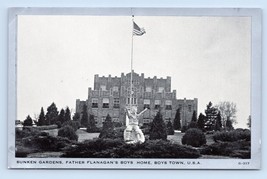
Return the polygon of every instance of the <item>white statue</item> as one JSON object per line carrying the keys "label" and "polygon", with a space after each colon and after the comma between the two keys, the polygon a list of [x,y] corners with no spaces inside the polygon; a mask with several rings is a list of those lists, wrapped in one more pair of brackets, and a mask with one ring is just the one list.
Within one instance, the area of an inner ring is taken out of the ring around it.
{"label": "white statue", "polygon": [[137,107],[135,106],[131,106],[128,110],[126,107],[126,120],[128,123],[126,122],[126,128],[124,131],[124,139],[126,143],[131,144],[138,143],[142,143],[146,140],[145,139],[144,135],[142,131],[139,127],[138,125],[139,123],[139,116],[143,114],[147,109],[147,108],[143,110],[143,111],[138,114],[137,113]]}

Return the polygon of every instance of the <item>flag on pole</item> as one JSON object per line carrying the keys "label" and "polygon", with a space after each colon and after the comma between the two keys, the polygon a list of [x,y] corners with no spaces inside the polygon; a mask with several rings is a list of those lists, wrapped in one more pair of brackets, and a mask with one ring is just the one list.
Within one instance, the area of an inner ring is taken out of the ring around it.
{"label": "flag on pole", "polygon": [[140,36],[141,36],[146,33],[144,28],[140,28],[133,20],[133,35]]}

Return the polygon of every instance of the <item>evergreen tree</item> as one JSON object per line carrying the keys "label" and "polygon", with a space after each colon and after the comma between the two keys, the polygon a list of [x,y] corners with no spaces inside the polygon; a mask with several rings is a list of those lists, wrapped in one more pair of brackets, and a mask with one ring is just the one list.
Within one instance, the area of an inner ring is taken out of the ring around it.
{"label": "evergreen tree", "polygon": [[65,113],[64,109],[61,109],[61,110],[58,117],[58,121],[62,124],[65,122],[64,115],[65,117]]}
{"label": "evergreen tree", "polygon": [[69,107],[67,107],[65,111],[64,120],[64,122],[70,121],[71,119],[71,113]]}
{"label": "evergreen tree", "polygon": [[29,114],[25,120],[24,119],[23,126],[32,126],[33,125],[33,121],[31,117],[30,118]]}
{"label": "evergreen tree", "polygon": [[88,125],[88,118],[87,105],[84,104],[82,113],[81,124],[83,127],[87,127]]}
{"label": "evergreen tree", "polygon": [[192,117],[191,122],[197,122],[197,115],[195,110],[194,109]]}
{"label": "evergreen tree", "polygon": [[42,106],[41,110],[38,120],[38,125],[40,126],[44,126],[46,123],[46,121],[43,108]]}
{"label": "evergreen tree", "polygon": [[167,134],[170,135],[174,135],[174,131],[172,123],[170,119],[169,120],[167,124]]}
{"label": "evergreen tree", "polygon": [[58,111],[56,106],[54,102],[47,108],[47,112],[45,116],[46,117],[47,125],[54,124],[55,124],[58,118]]}
{"label": "evergreen tree", "polygon": [[226,124],[226,130],[229,131],[233,130],[234,128],[232,124],[232,122],[229,117],[227,117]]}
{"label": "evergreen tree", "polygon": [[167,138],[167,131],[166,126],[164,122],[161,114],[159,110],[156,115],[151,124],[150,135],[149,139],[153,140],[160,139],[166,140]]}
{"label": "evergreen tree", "polygon": [[217,115],[215,126],[215,131],[220,131],[222,127],[222,121],[220,111],[219,111]]}
{"label": "evergreen tree", "polygon": [[115,138],[115,132],[113,123],[111,117],[110,118],[109,113],[106,118],[105,122],[103,122],[103,126],[99,136],[99,138]]}
{"label": "evergreen tree", "polygon": [[247,120],[248,121],[247,125],[250,130],[251,126],[251,116],[250,114]]}
{"label": "evergreen tree", "polygon": [[87,132],[95,132],[97,128],[95,124],[95,122],[94,115],[89,115],[89,120],[87,128]]}
{"label": "evergreen tree", "polygon": [[174,122],[173,126],[174,130],[181,130],[181,118],[180,113],[180,109],[179,107],[176,111],[176,116],[175,114]]}
{"label": "evergreen tree", "polygon": [[218,110],[214,107],[213,107],[211,102],[209,102],[208,106],[207,104],[207,109],[205,111],[206,115],[205,122],[205,127],[204,125],[205,130],[210,131],[215,130],[215,125],[218,112]]}
{"label": "evergreen tree", "polygon": [[201,112],[198,118],[197,124],[198,128],[202,130],[203,132],[204,130],[204,128],[205,124],[204,126],[205,117]]}
{"label": "evergreen tree", "polygon": [[80,123],[80,114],[78,113],[74,113],[73,120],[74,121],[79,121]]}

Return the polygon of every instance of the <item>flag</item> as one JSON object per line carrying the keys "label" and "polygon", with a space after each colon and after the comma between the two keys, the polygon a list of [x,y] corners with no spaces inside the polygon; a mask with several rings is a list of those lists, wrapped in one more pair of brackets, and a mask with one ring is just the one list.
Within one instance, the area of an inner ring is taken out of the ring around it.
{"label": "flag", "polygon": [[140,28],[134,21],[133,23],[133,35],[140,36],[141,36],[146,33],[144,28]]}

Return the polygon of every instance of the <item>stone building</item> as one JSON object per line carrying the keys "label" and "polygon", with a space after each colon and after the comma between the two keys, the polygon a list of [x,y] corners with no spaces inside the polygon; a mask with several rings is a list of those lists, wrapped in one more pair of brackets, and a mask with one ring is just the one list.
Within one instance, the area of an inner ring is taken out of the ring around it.
{"label": "stone building", "polygon": [[88,98],[86,101],[76,100],[76,113],[82,113],[83,105],[87,105],[88,113],[93,115],[97,126],[101,127],[108,114],[109,114],[114,122],[120,122],[125,125],[125,107],[132,102],[132,105],[136,105],[139,112],[146,108],[150,109],[145,112],[140,119],[140,125],[144,125],[151,122],[158,111],[160,110],[163,116],[163,117],[167,122],[170,118],[173,122],[177,109],[181,108],[181,126],[187,125],[191,120],[194,109],[197,113],[197,106],[198,102],[196,97],[192,100],[185,99],[176,99],[176,90],[171,91],[171,77],[164,78],[158,78],[155,76],[152,78],[145,78],[143,73],[139,74],[133,72],[133,89],[132,100],[130,99],[130,91],[131,93],[130,85],[131,73],[126,74],[122,73],[120,77],[111,77],[111,74],[107,77],[99,77],[99,75],[95,75],[94,80],[94,87],[93,89],[89,87],[88,92]]}

